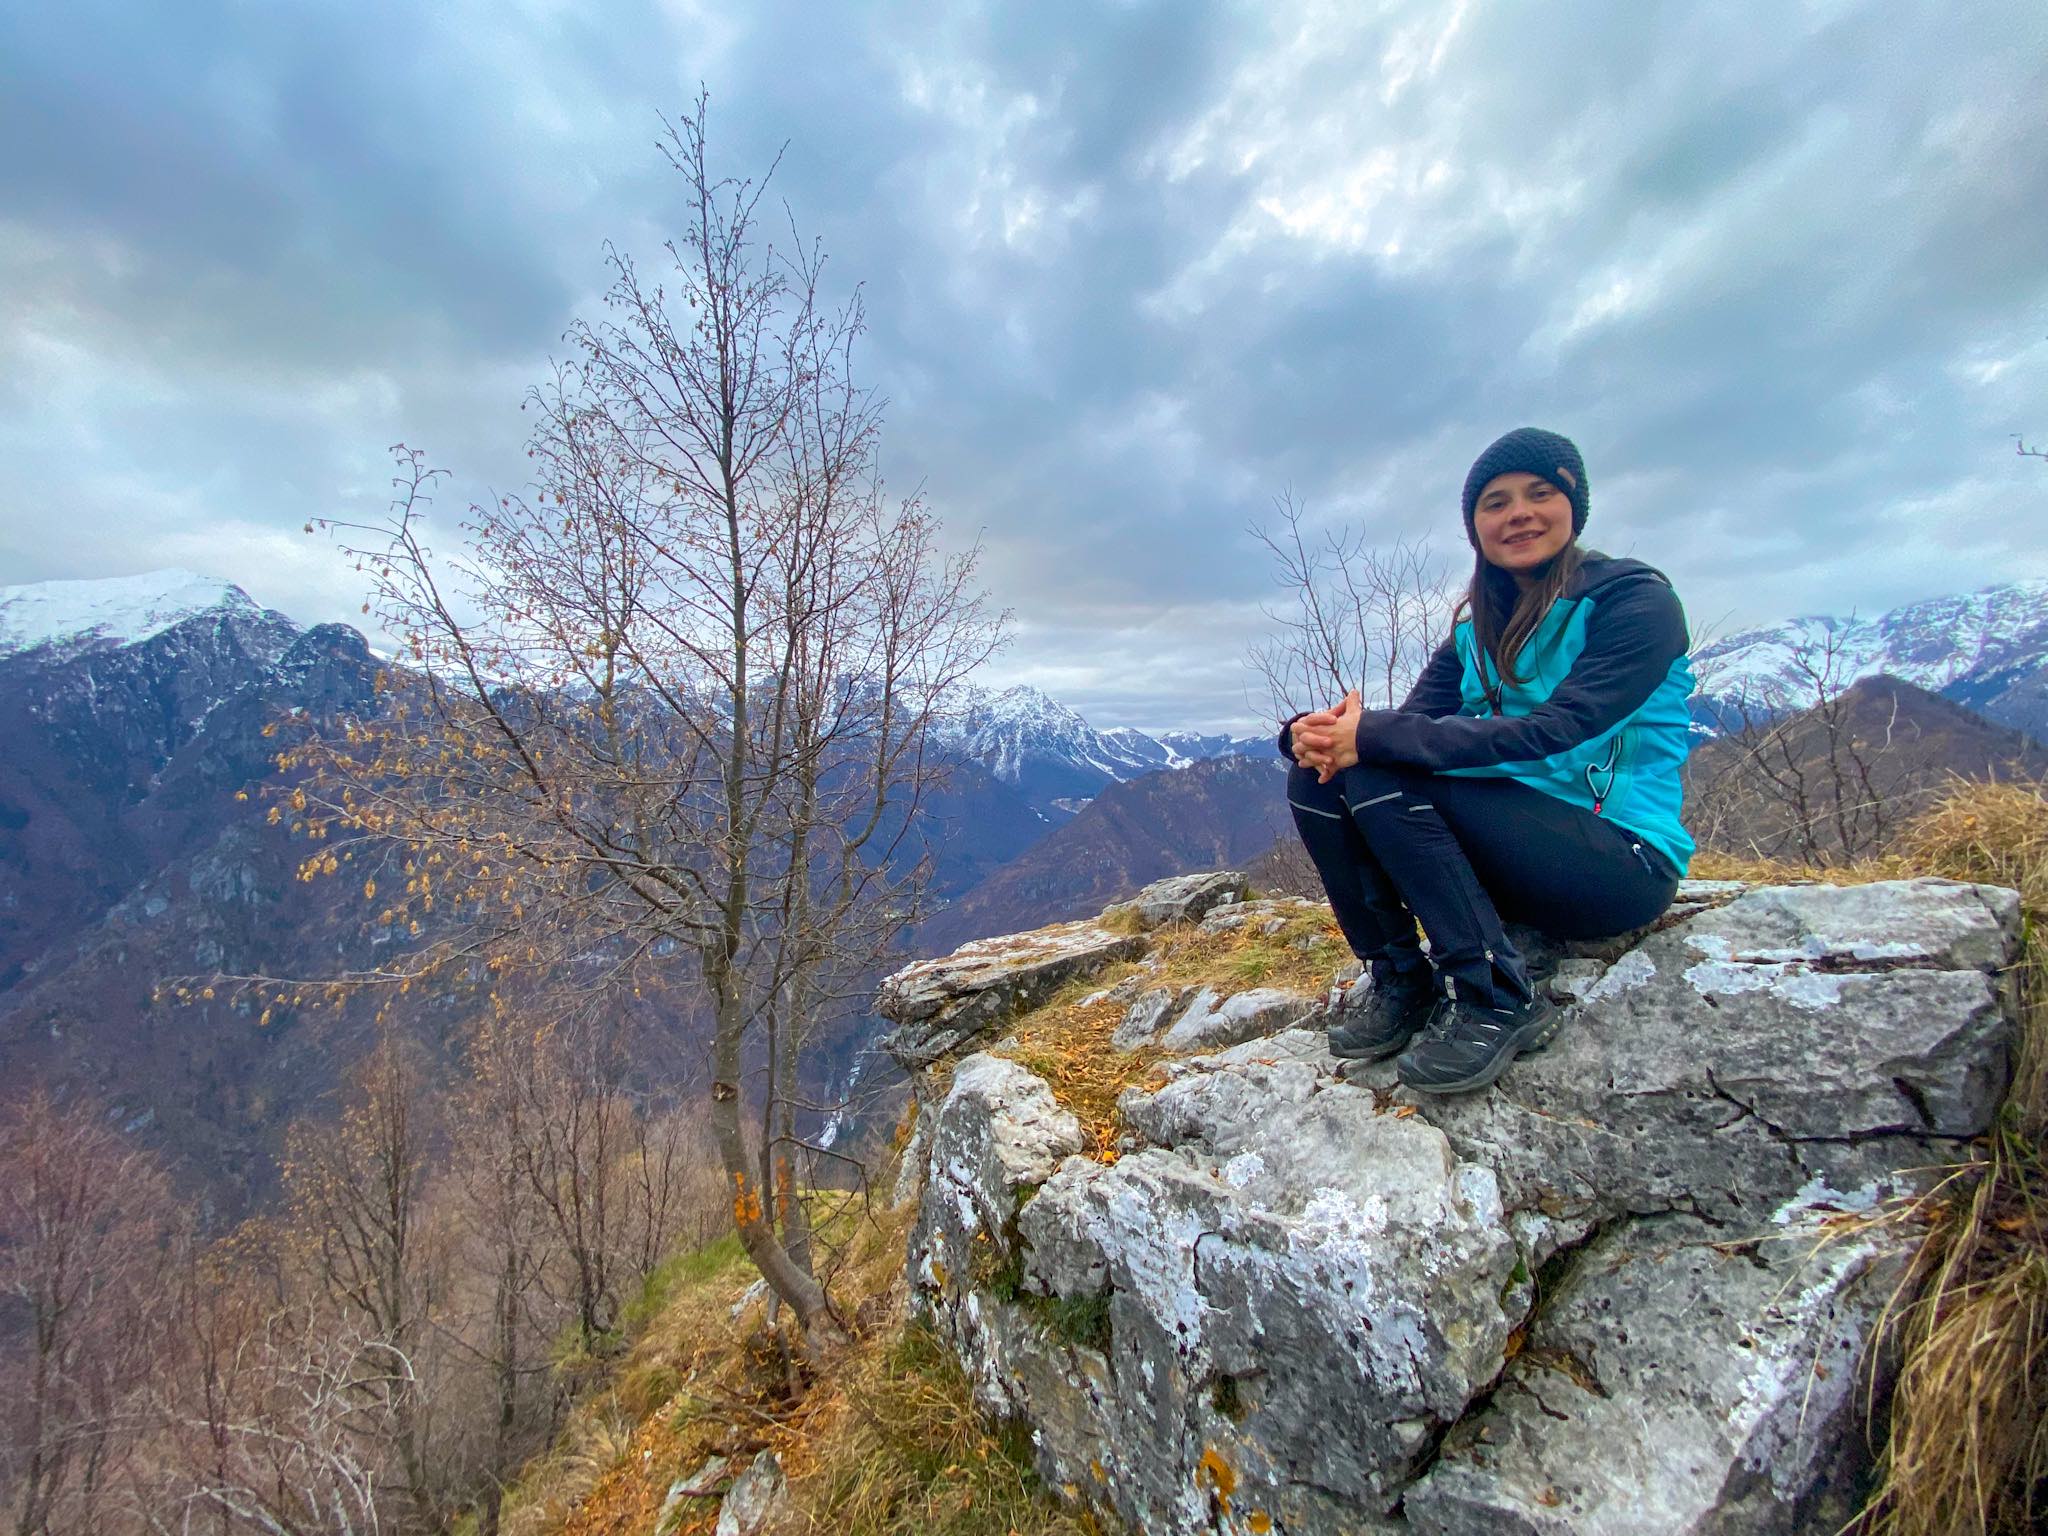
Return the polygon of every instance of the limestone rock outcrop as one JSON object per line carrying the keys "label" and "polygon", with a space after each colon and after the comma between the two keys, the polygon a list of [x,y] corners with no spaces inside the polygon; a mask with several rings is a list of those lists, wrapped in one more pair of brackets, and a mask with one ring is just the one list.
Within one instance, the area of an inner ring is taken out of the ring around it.
{"label": "limestone rock outcrop", "polygon": [[1116,903],[1104,909],[1102,916],[1106,922],[1128,915],[1144,929],[1154,929],[1167,922],[1198,920],[1219,906],[1243,900],[1249,892],[1244,874],[1233,871],[1215,871],[1167,878],[1150,884],[1128,902]]}
{"label": "limestone rock outcrop", "polygon": [[780,1459],[773,1450],[761,1451],[734,1482],[724,1497],[715,1528],[715,1536],[759,1536],[781,1517],[787,1502],[787,1485]]}
{"label": "limestone rock outcrop", "polygon": [[897,1026],[882,1044],[907,1068],[925,1067],[991,1027],[1044,998],[1071,977],[1090,974],[1111,961],[1142,954],[1147,946],[1144,936],[1118,933],[1082,920],[1027,933],[973,941],[946,957],[917,962],[887,977],[880,988],[879,1011]]}
{"label": "limestone rock outcrop", "polygon": [[[905,1195],[920,1200],[909,1256],[913,1304],[957,1352],[987,1410],[1028,1421],[1047,1481],[1147,1532],[1692,1533],[1820,1532],[1855,1507],[1864,1403],[1885,1385],[1875,1323],[1902,1269],[1900,1239],[1854,1219],[1953,1157],[1990,1123],[2009,1071],[2018,898],[1999,888],[1920,880],[1854,887],[1691,884],[1656,930],[1603,946],[1528,947],[1571,1014],[1554,1044],[1479,1094],[1436,1099],[1401,1088],[1390,1064],[1344,1072],[1324,1047],[1328,996],[1345,996],[1336,966],[1324,995],[1160,977],[1158,955],[1071,938],[1112,983],[1087,999],[1119,1010],[1146,1070],[1118,1098],[1112,1154],[1064,1102],[1062,1083],[1003,1055],[1005,1024],[1025,1007],[979,956],[962,965],[987,984],[948,997],[964,1057],[926,1050],[920,1015],[899,1022],[905,1064],[919,1072],[920,1112]],[[1249,900],[1220,910],[1265,924]]]}

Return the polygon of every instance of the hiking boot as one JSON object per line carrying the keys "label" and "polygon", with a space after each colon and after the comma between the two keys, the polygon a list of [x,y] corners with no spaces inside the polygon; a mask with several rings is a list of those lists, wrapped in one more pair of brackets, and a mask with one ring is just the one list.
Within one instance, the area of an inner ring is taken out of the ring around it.
{"label": "hiking boot", "polygon": [[1328,1036],[1328,1048],[1336,1057],[1374,1061],[1399,1053],[1426,1021],[1433,1005],[1443,997],[1433,970],[1427,965],[1376,977],[1362,1006],[1341,1011]]}
{"label": "hiking boot", "polygon": [[1418,1091],[1441,1094],[1456,1093],[1484,1087],[1500,1076],[1518,1054],[1537,1051],[1547,1046],[1563,1022],[1563,1013],[1540,995],[1516,1006],[1501,1008],[1450,998],[1429,1019],[1419,1039],[1400,1058],[1397,1069],[1401,1083]]}

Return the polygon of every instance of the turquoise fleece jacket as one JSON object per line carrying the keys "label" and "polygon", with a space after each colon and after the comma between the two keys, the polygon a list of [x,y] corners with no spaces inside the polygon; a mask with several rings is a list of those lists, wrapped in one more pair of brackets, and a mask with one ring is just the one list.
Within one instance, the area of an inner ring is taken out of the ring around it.
{"label": "turquoise fleece jacket", "polygon": [[[1513,778],[1607,818],[1638,836],[1682,876],[1696,846],[1683,824],[1681,771],[1693,741],[1687,700],[1694,687],[1685,614],[1666,577],[1649,565],[1588,550],[1578,571],[1523,648],[1518,663],[1525,680],[1496,689],[1502,703],[1496,712],[1480,679],[1495,676],[1475,643],[1469,619],[1458,623],[1397,710],[1365,710],[1356,734],[1359,759],[1449,774]],[[1291,719],[1280,732],[1280,750],[1291,759]]]}

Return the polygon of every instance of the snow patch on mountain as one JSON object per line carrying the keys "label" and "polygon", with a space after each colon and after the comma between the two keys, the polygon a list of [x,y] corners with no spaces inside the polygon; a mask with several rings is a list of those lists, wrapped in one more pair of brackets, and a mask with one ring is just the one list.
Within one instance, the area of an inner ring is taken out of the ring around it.
{"label": "snow patch on mountain", "polygon": [[123,577],[87,580],[64,580],[0,587],[0,656],[49,646],[69,648],[89,644],[113,648],[141,643],[195,616],[218,610],[224,615],[257,616],[261,611],[240,587],[224,580],[179,568]]}
{"label": "snow patch on mountain", "polygon": [[1155,738],[1133,727],[1124,726],[1109,729],[1101,733],[1105,741],[1111,743],[1115,750],[1154,769],[1183,767],[1193,760],[1184,756],[1163,738]]}
{"label": "snow patch on mountain", "polygon": [[1262,753],[1271,749],[1272,733],[1260,733],[1245,737],[1234,737],[1219,733],[1200,733],[1176,730],[1162,733],[1155,739],[1177,757],[1176,767],[1223,756]]}

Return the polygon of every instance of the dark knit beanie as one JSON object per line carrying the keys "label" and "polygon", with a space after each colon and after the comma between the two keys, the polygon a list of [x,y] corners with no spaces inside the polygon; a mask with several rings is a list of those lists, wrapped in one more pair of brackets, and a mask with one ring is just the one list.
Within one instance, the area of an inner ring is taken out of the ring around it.
{"label": "dark knit beanie", "polygon": [[1476,502],[1489,481],[1503,473],[1526,472],[1546,480],[1568,497],[1572,510],[1572,526],[1575,539],[1583,530],[1588,514],[1588,484],[1582,457],[1573,442],[1560,434],[1533,427],[1521,427],[1504,434],[1482,452],[1469,471],[1463,490],[1463,514],[1469,541],[1478,548],[1474,519]]}

